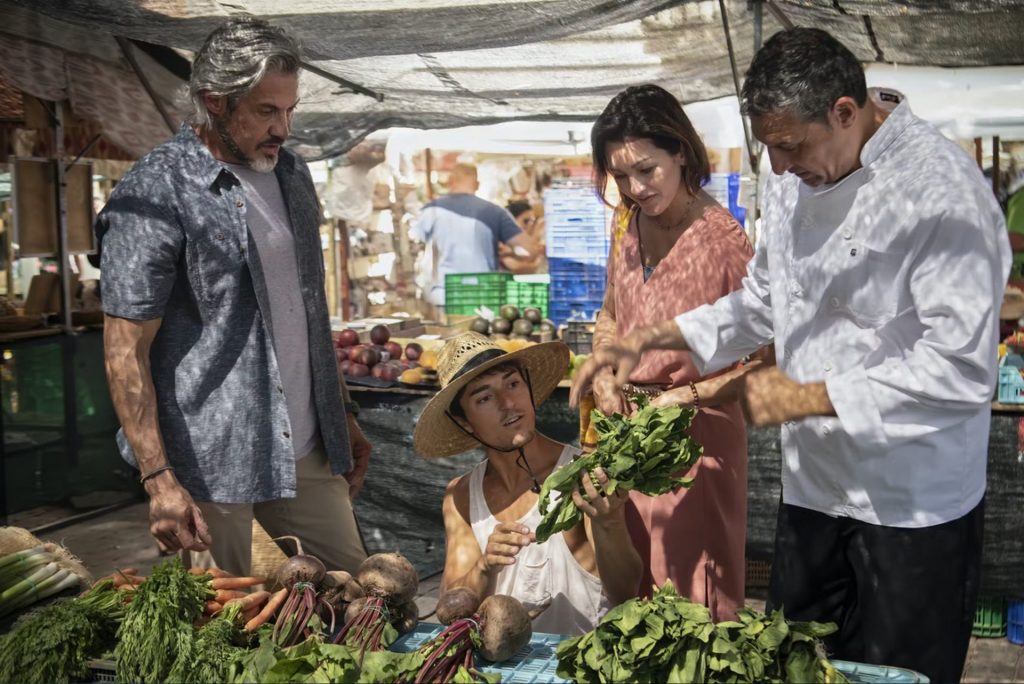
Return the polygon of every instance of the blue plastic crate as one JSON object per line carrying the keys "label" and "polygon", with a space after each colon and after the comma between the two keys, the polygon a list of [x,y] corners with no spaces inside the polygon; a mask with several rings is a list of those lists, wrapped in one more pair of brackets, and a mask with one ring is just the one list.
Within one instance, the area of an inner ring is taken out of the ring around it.
{"label": "blue plastic crate", "polygon": [[1006,404],[1019,404],[1024,403],[1024,377],[1021,373],[1021,369],[1013,366],[1001,365],[998,370],[998,402]]}
{"label": "blue plastic crate", "polygon": [[606,279],[603,275],[595,277],[581,277],[552,280],[549,301],[603,300],[604,293],[606,288]]}
{"label": "blue plastic crate", "polygon": [[1009,601],[1007,609],[1007,639],[1012,643],[1020,645],[1024,643],[1024,601]]}
{"label": "blue plastic crate", "polygon": [[931,681],[927,676],[912,670],[895,667],[874,665],[840,660],[831,660],[832,664],[853,683],[858,684],[926,684]]}
{"label": "blue plastic crate", "polygon": [[603,304],[603,299],[597,299],[586,301],[550,301],[549,306],[549,319],[558,326],[570,321],[594,321]]}
{"label": "blue plastic crate", "polygon": [[[555,652],[556,646],[566,637],[545,633],[534,633],[529,643],[508,660],[501,663],[489,663],[478,658],[477,666],[483,672],[499,674],[504,682],[539,684],[543,683],[568,684],[569,680],[562,679],[556,675],[557,663]],[[415,630],[401,637],[389,649],[396,652],[411,652],[442,631],[443,627],[441,624],[420,622]]]}
{"label": "blue plastic crate", "polygon": [[585,260],[561,258],[548,258],[548,272],[552,281],[582,278],[596,278],[605,279],[607,275],[607,262],[606,258]]}

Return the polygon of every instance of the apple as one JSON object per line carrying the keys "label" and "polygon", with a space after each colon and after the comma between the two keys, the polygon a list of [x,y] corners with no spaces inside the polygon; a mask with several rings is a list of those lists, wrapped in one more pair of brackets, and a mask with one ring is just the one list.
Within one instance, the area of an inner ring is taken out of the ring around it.
{"label": "apple", "polygon": [[380,354],[374,349],[369,347],[365,347],[360,349],[356,356],[355,361],[368,367],[372,367],[381,361]]}
{"label": "apple", "polygon": [[374,345],[385,345],[390,339],[390,331],[388,327],[384,325],[375,325],[370,332],[370,338]]}
{"label": "apple", "polygon": [[337,345],[341,347],[351,347],[359,344],[359,337],[357,332],[350,328],[348,328],[341,331],[338,335],[336,342]]}
{"label": "apple", "polygon": [[365,377],[369,375],[370,371],[366,365],[358,363],[354,363],[350,366],[348,375],[352,377]]}
{"label": "apple", "polygon": [[403,351],[402,347],[399,343],[390,341],[384,345],[391,359],[401,359]]}

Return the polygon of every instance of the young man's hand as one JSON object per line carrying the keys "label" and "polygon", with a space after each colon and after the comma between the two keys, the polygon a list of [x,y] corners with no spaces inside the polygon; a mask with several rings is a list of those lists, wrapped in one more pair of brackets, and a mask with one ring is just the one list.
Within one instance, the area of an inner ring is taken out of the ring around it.
{"label": "young man's hand", "polygon": [[516,557],[522,548],[535,541],[535,535],[525,526],[518,523],[499,523],[493,530],[488,539],[487,546],[479,562],[481,571],[486,574],[498,571],[505,566],[514,564]]}
{"label": "young man's hand", "polygon": [[594,475],[600,486],[600,490],[595,486],[588,472],[581,473],[580,484],[573,488],[572,497],[577,507],[591,518],[593,525],[617,524],[622,522],[621,509],[629,497],[628,492],[620,490],[609,496],[605,490],[609,480],[605,472],[601,467],[594,470]]}

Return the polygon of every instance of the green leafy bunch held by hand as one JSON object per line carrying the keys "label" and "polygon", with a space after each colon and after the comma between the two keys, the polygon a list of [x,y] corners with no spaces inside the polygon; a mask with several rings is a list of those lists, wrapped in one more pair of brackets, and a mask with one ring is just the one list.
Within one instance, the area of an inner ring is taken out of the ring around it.
{"label": "green leafy bunch held by hand", "polygon": [[[652,497],[692,485],[692,478],[681,477],[699,458],[704,449],[686,434],[694,417],[694,410],[679,407],[657,408],[650,406],[647,397],[637,396],[634,400],[638,410],[630,418],[618,413],[608,416],[595,409],[593,413],[598,442],[595,451],[579,458],[552,473],[545,481],[540,492],[539,510],[543,517],[535,532],[537,542],[543,542],[556,533],[570,529],[582,520],[583,514],[573,501],[571,493],[583,472],[591,473],[601,466],[609,479],[606,492],[609,496],[617,491],[637,491]],[[553,500],[553,492],[558,492],[559,496]]]}

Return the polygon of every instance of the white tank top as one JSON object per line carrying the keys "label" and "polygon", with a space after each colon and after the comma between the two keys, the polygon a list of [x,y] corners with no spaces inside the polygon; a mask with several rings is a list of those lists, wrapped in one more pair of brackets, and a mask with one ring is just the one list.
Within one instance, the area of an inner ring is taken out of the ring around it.
{"label": "white tank top", "polygon": [[[542,544],[533,543],[521,549],[514,564],[502,568],[497,576],[495,593],[509,595],[519,600],[528,609],[550,603],[549,607],[533,621],[533,631],[576,636],[593,629],[598,621],[611,606],[603,591],[601,581],[578,563],[564,539],[564,534],[558,533]],[[487,464],[485,459],[470,472],[470,523],[482,553],[486,547],[487,541],[498,521],[488,509],[482,487]],[[534,505],[518,522],[534,531],[541,520],[538,505]],[[580,450],[566,445],[559,459],[558,467],[569,463]]]}

